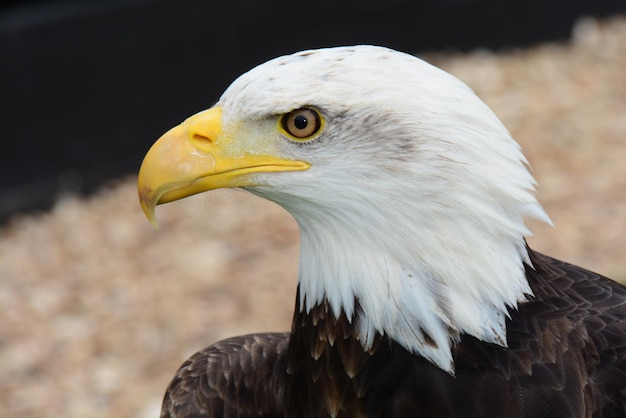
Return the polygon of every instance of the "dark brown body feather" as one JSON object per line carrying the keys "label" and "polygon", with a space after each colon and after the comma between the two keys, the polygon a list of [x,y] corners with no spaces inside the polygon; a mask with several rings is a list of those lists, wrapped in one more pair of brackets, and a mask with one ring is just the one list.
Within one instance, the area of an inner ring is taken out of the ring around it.
{"label": "dark brown body feather", "polygon": [[166,392],[161,417],[404,417],[605,417],[626,417],[626,288],[602,276],[540,254],[530,252],[534,268],[526,267],[528,280],[535,296],[512,313],[507,323],[508,349],[464,335],[453,351],[456,373],[453,377],[417,355],[413,355],[385,337],[378,337],[370,352],[364,352],[355,336],[355,324],[350,324],[345,317],[334,318],[324,303],[305,315],[297,305],[291,333],[257,334],[224,340],[198,353],[182,365]]}

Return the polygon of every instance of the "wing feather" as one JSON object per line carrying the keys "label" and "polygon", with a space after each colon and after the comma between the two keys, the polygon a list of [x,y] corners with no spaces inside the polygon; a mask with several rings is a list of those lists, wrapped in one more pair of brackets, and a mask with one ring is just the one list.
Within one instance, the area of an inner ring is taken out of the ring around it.
{"label": "wing feather", "polygon": [[161,418],[198,418],[202,417],[227,418],[264,417],[268,418],[283,417],[283,402],[286,367],[286,358],[289,339],[289,333],[262,333],[235,337],[220,341],[198,352],[182,364],[168,387],[164,397]]}

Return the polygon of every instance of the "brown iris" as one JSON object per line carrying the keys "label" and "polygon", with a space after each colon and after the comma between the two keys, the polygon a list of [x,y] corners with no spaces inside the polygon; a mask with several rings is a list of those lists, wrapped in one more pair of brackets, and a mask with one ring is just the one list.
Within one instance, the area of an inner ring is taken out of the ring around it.
{"label": "brown iris", "polygon": [[315,110],[308,108],[301,108],[292,111],[284,115],[281,122],[284,130],[296,139],[307,139],[319,132],[322,124],[319,114]]}

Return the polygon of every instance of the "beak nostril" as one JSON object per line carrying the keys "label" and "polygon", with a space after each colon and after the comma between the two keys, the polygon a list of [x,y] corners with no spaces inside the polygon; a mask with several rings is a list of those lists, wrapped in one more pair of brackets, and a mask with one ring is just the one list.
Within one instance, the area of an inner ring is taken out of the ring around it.
{"label": "beak nostril", "polygon": [[187,139],[192,142],[194,146],[207,151],[214,146],[219,139],[221,134],[221,107],[214,107],[192,116],[183,122],[187,130]]}
{"label": "beak nostril", "polygon": [[209,138],[211,137],[206,136],[196,133],[195,132],[192,136],[192,139],[196,141],[213,143],[213,139]]}

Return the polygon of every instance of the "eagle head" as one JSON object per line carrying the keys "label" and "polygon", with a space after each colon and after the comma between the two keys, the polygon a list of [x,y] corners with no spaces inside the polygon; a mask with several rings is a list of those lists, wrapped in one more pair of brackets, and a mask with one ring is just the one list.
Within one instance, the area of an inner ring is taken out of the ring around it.
{"label": "eagle head", "polygon": [[531,294],[524,272],[524,262],[529,263],[524,238],[529,232],[523,220],[528,217],[550,221],[533,194],[535,184],[520,148],[492,111],[463,82],[415,57],[382,47],[358,46],[305,51],[273,59],[245,73],[233,82],[214,106],[191,117],[162,136],[147,153],[139,173],[138,186],[142,209],[154,224],[154,206],[208,190],[226,187],[241,188],[277,203],[293,214],[302,232],[299,277],[301,310],[309,310],[326,300],[337,318],[342,312],[356,324],[364,350],[371,346],[376,335],[384,335],[453,374],[451,347],[464,333],[505,347],[507,313]]}

